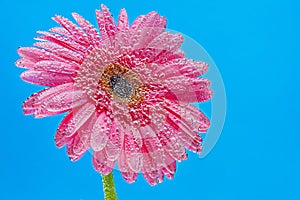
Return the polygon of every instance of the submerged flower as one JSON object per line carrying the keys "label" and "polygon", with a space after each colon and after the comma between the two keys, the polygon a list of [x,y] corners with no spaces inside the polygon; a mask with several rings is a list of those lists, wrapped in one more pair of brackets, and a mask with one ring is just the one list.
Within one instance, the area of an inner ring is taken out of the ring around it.
{"label": "submerged flower", "polygon": [[72,161],[76,161],[90,148],[93,153],[93,165],[96,170],[105,175],[109,174],[116,164],[127,182],[134,182],[140,171],[151,186],[163,181],[164,176],[172,180],[176,169],[176,161],[187,160],[186,150],[201,152],[201,144],[202,140],[199,132],[205,132],[209,127],[209,119],[198,109],[189,103],[194,102],[202,102],[210,99],[212,94],[209,80],[199,77],[207,71],[208,66],[204,63],[185,58],[184,52],[180,50],[183,39],[182,35],[166,32],[166,19],[155,12],[140,16],[129,25],[127,14],[123,8],[120,12],[117,24],[106,7],[102,5],[102,11],[96,10],[96,16],[100,32],[78,14],[72,14],[78,25],[61,16],[57,16],[53,18],[62,27],[55,27],[46,32],[39,31],[40,36],[36,38],[39,42],[35,43],[33,47],[23,47],[18,49],[18,53],[22,58],[16,62],[17,66],[28,69],[20,77],[26,82],[48,87],[42,91],[34,94],[23,103],[24,114],[33,114],[37,118],[68,112],[57,129],[55,140],[57,147],[67,146],[67,153]]}

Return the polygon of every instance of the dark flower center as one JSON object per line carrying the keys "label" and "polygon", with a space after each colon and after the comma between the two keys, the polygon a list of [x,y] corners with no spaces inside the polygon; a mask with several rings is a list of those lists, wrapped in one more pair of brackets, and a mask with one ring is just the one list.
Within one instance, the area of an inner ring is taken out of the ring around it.
{"label": "dark flower center", "polygon": [[118,74],[115,75],[110,77],[109,84],[112,90],[115,94],[121,98],[127,98],[131,97],[132,93],[132,87],[130,83]]}

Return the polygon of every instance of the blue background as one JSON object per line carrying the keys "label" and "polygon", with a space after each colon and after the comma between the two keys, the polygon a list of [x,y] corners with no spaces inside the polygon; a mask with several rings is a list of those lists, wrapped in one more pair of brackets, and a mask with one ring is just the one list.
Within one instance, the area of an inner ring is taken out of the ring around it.
{"label": "blue background", "polygon": [[227,115],[225,127],[219,141],[213,150],[206,158],[201,160],[194,154],[189,154],[189,160],[181,163],[173,181],[168,180],[155,187],[150,187],[140,175],[136,183],[128,184],[123,180],[119,172],[114,172],[119,200],[132,199],[210,199],[300,199],[299,189],[300,183],[300,159],[299,103],[300,98],[299,75],[300,69],[299,54],[300,43],[299,14],[300,4],[294,0],[254,0],[250,1],[216,0],[204,1],[194,0],[177,1],[147,0],[143,1],[133,0],[118,1],[78,0],[29,0],[25,1],[1,0],[0,5],[0,73],[1,111],[0,170],[0,199],[89,200],[103,199],[101,177],[94,170],[91,164],[90,154],[86,154],[82,159],[75,163],[68,160],[64,149],[56,149],[53,139],[56,128],[62,116],[46,118],[37,120],[30,116],[22,116],[21,104],[26,97],[41,88],[22,82],[19,77],[22,70],[15,67],[13,62],[19,58],[16,52],[17,46],[31,46],[37,30],[46,30],[56,25],[50,18],[56,13],[71,18],[71,12],[76,11],[96,25],[94,10],[99,8],[100,3],[107,4],[115,18],[121,8],[126,7],[131,22],[139,15],[155,10],[168,18],[168,28],[182,32],[198,41],[209,53],[217,65],[223,77],[227,94]]}

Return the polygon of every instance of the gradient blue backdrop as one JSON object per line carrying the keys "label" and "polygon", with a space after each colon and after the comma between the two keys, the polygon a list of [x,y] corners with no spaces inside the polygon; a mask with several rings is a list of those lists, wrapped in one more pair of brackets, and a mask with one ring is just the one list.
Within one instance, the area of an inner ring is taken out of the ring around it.
{"label": "gradient blue backdrop", "polygon": [[294,0],[253,0],[249,1],[217,0],[204,1],[200,0],[171,1],[155,0],[126,0],[122,1],[108,0],[46,0],[42,1],[34,0],[21,1],[11,0],[1,0],[0,5],[0,73],[1,114],[0,167],[0,199],[61,200],[96,200],[103,199],[101,179],[92,167],[89,153],[79,161],[73,164],[67,157],[64,149],[56,149],[53,138],[57,126],[62,116],[48,118],[37,120],[30,116],[23,116],[21,108],[22,101],[33,92],[38,91],[39,87],[27,84],[20,80],[19,75],[22,71],[14,66],[14,61],[19,58],[15,51],[20,46],[28,46],[32,45],[36,30],[46,30],[56,24],[50,18],[57,13],[71,18],[71,12],[76,11],[96,25],[94,10],[99,8],[100,3],[105,3],[116,17],[120,9],[126,7],[131,21],[139,15],[155,10],[168,18],[168,28],[182,32],[197,40],[211,55],[223,76],[227,92],[227,120],[221,137],[211,154],[203,160],[190,153],[189,160],[180,164],[174,180],[165,182],[155,187],[150,187],[141,176],[135,184],[127,184],[118,172],[114,173],[119,200],[162,199],[206,199],[210,200],[231,199],[300,199],[299,188],[300,184],[299,143],[300,138],[299,123],[299,77],[300,69],[299,54],[300,43],[299,14],[300,4]]}

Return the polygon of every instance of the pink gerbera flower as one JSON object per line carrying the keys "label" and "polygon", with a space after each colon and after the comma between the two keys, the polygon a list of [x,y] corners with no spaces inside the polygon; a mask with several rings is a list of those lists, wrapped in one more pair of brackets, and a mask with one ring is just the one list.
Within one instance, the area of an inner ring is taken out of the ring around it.
{"label": "pink gerbera flower", "polygon": [[56,16],[52,19],[62,26],[53,28],[46,32],[39,31],[40,36],[36,38],[39,42],[35,43],[33,47],[23,47],[18,49],[18,53],[22,58],[16,62],[17,66],[28,69],[20,75],[22,79],[30,83],[48,87],[42,91],[34,94],[23,103],[24,114],[33,114],[37,118],[68,112],[57,129],[55,140],[57,147],[67,146],[67,153],[72,161],[76,161],[90,148],[93,152],[93,166],[99,172],[105,175],[110,173],[116,163],[125,180],[130,183],[135,181],[140,171],[150,185],[154,185],[163,181],[164,176],[172,179],[176,169],[176,161],[187,160],[186,149],[195,152],[201,152],[201,144],[202,140],[199,132],[205,132],[209,127],[209,119],[199,110],[189,102],[202,102],[210,99],[212,94],[209,80],[199,77],[207,71],[207,64],[187,59],[180,49],[183,39],[182,35],[166,32],[166,19],[155,12],[139,16],[130,26],[125,9],[121,10],[116,24],[106,6],[102,5],[102,11],[97,10],[96,15],[100,32],[78,14],[72,13],[78,25],[61,16]]}

